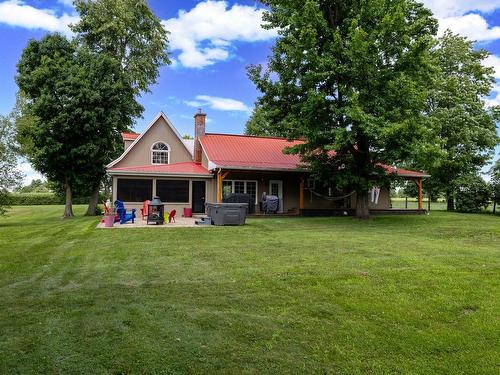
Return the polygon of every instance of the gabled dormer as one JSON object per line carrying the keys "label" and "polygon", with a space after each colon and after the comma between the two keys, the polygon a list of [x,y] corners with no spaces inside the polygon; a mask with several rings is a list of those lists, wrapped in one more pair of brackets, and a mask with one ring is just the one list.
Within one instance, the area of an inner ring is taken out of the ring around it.
{"label": "gabled dormer", "polygon": [[160,112],[156,117],[141,134],[133,133],[122,133],[125,152],[117,159],[108,165],[108,168],[119,168],[137,166],[158,165],[173,164],[193,161],[194,144],[194,140],[184,140],[180,135],[164,113]]}

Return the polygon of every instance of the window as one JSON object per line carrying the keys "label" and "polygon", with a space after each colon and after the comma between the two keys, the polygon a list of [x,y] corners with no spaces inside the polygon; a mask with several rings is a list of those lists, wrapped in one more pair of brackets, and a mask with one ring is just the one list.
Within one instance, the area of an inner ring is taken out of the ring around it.
{"label": "window", "polygon": [[170,148],[166,143],[160,142],[154,143],[151,149],[151,163],[154,164],[169,164],[169,160]]}
{"label": "window", "polygon": [[144,179],[117,179],[117,199],[126,202],[142,202],[152,198],[152,180]]}
{"label": "window", "polygon": [[239,180],[223,180],[223,197],[225,197],[232,193],[243,194],[249,194],[254,199],[257,204],[257,181]]}
{"label": "window", "polygon": [[189,202],[189,181],[185,180],[156,180],[156,195],[159,196],[162,201],[167,202],[181,203],[185,203]]}

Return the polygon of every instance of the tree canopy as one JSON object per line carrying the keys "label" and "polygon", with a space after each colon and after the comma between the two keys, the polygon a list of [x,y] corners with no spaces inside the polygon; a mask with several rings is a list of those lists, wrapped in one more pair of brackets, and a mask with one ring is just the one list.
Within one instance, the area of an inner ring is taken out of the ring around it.
{"label": "tree canopy", "polygon": [[77,34],[77,38],[96,53],[105,53],[118,59],[123,70],[127,75],[136,92],[147,91],[149,86],[155,83],[159,73],[159,68],[165,64],[171,64],[168,55],[168,33],[163,26],[160,19],[154,15],[145,0],[77,0],[73,3],[80,16],[80,21],[70,28]]}
{"label": "tree canopy", "polygon": [[260,106],[256,105],[253,111],[251,116],[247,122],[245,126],[245,135],[262,136],[277,136],[279,137],[286,136],[285,129],[280,129],[267,118],[265,110]]}
{"label": "tree canopy", "polygon": [[496,133],[496,123],[500,118],[499,108],[488,108],[483,98],[488,95],[495,82],[493,69],[484,66],[484,60],[489,54],[483,49],[475,50],[472,41],[448,31],[438,39],[436,47],[432,49],[432,59],[437,69],[433,77],[433,83],[429,92],[428,105],[426,111],[429,122],[427,137],[422,139],[422,145],[415,155],[414,167],[425,169],[432,176],[430,182],[434,189],[443,193],[448,198],[448,209],[452,210],[454,206],[453,197],[456,191],[456,181],[462,177],[477,173],[491,158],[498,140]]}
{"label": "tree canopy", "polygon": [[72,217],[72,187],[85,181],[104,176],[106,163],[117,154],[117,149],[121,143],[120,132],[126,130],[131,124],[133,118],[141,113],[142,107],[136,102],[133,89],[117,61],[105,54],[97,54],[68,40],[60,35],[54,34],[47,36],[40,41],[31,40],[24,51],[18,65],[17,84],[27,99],[25,114],[30,116],[31,121],[20,121],[18,127],[18,136],[26,155],[33,166],[50,180],[64,185],[66,189],[66,202],[65,217]]}
{"label": "tree canopy", "polygon": [[0,115],[0,216],[5,214],[8,207],[7,201],[9,192],[11,190],[20,184],[22,175],[17,168],[17,152],[15,138],[15,126],[14,115],[11,114],[7,116]]}
{"label": "tree canopy", "polygon": [[249,68],[250,77],[262,93],[258,103],[265,111],[271,122],[284,129],[288,138],[304,138],[306,143],[291,150],[310,163],[315,178],[335,183],[338,187],[353,189],[357,192],[357,217],[368,217],[368,188],[386,183],[387,177],[379,163],[393,164],[402,162],[412,155],[425,129],[423,115],[433,70],[430,52],[437,29],[437,23],[430,11],[417,1],[405,0],[324,1],[320,0],[265,0],[269,10],[264,16],[265,27],[279,29],[279,35],[265,70],[261,65]]}

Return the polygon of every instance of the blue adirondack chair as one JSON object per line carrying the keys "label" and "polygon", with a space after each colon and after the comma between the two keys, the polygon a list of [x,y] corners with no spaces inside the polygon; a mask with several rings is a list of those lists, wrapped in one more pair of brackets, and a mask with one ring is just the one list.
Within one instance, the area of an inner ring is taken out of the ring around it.
{"label": "blue adirondack chair", "polygon": [[122,201],[118,200],[117,199],[114,203],[116,210],[116,211],[120,218],[120,224],[124,224],[130,221],[134,224],[135,215],[135,211],[137,210],[133,209],[130,213],[127,213],[127,212]]}

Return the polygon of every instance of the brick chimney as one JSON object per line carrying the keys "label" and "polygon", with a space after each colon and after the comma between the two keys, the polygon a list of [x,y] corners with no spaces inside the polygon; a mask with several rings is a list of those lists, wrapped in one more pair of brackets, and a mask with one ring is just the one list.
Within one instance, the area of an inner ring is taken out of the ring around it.
{"label": "brick chimney", "polygon": [[202,158],[202,150],[200,140],[201,137],[205,135],[206,115],[200,108],[194,116],[195,121],[194,142],[194,162],[201,164]]}

